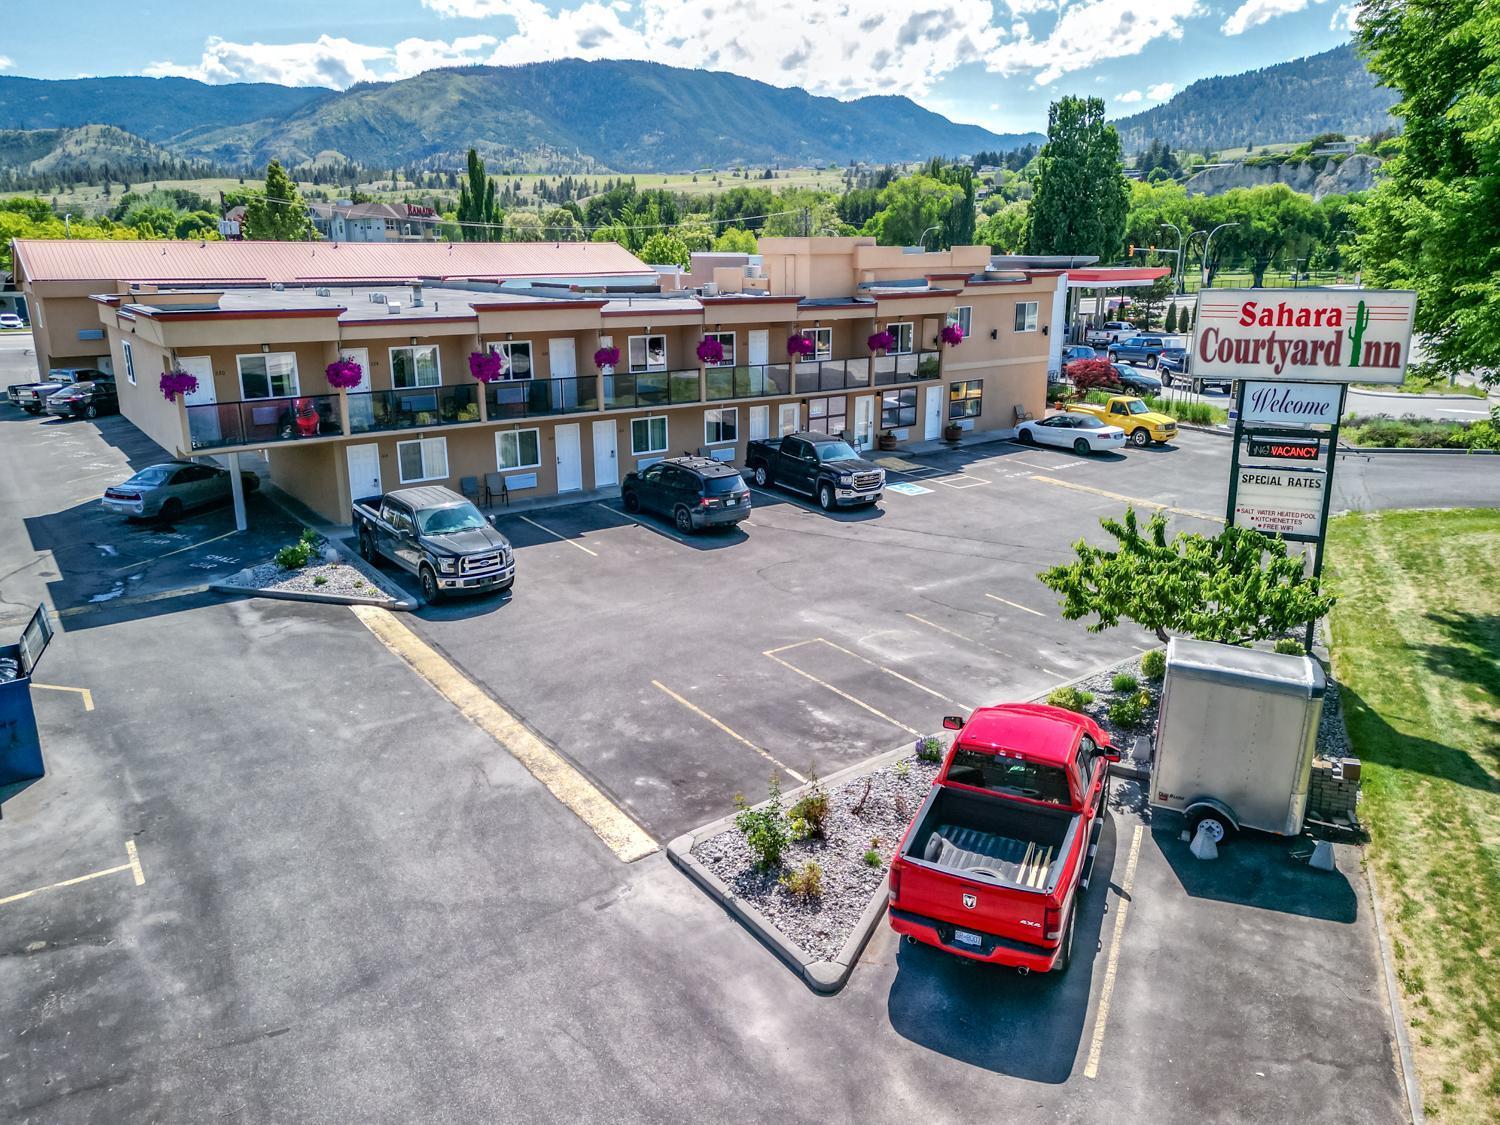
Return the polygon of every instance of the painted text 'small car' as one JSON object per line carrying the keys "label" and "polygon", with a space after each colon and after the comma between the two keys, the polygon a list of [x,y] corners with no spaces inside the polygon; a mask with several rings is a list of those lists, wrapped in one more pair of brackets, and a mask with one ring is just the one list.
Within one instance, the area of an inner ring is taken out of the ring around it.
{"label": "painted text 'small car'", "polygon": [[442,486],[419,486],[358,500],[353,503],[353,520],[361,556],[371,563],[383,557],[418,577],[424,599],[431,603],[450,593],[476,593],[509,589],[515,578],[515,561],[510,543],[468,499]]}
{"label": "painted text 'small car'", "polygon": [[909,938],[967,958],[1039,972],[1066,970],[1071,957],[1080,893],[1086,887],[1102,824],[1109,763],[1118,759],[1104,731],[1085,715],[1041,704],[1007,704],[979,709],[967,720],[948,718],[944,725],[959,729],[942,768],[892,862],[889,878],[889,915],[893,929]]}

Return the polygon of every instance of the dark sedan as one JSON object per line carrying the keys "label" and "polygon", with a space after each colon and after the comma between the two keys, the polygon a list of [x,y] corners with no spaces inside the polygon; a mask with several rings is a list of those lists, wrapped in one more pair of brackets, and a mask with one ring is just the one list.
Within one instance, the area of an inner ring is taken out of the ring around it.
{"label": "dark sedan", "polygon": [[1155,376],[1139,371],[1132,367],[1121,363],[1114,363],[1113,366],[1118,384],[1125,389],[1137,394],[1157,396],[1161,393],[1163,385],[1161,380]]}
{"label": "dark sedan", "polygon": [[91,419],[107,413],[118,413],[119,405],[114,379],[102,377],[77,383],[59,390],[47,397],[45,410],[50,415],[75,418],[80,417]]}

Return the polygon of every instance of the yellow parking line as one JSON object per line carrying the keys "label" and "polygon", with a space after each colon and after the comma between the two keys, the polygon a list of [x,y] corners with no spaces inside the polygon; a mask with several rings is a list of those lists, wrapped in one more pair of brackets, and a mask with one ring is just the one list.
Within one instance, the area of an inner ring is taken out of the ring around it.
{"label": "yellow parking line", "polygon": [[1019,610],[1041,617],[1046,617],[1043,613],[990,593],[986,593],[985,596]]}
{"label": "yellow parking line", "polygon": [[876,668],[882,672],[900,680],[917,689],[964,710],[974,710],[967,705],[958,702],[945,695],[914,680],[897,671],[823,638],[819,637],[817,641]]}
{"label": "yellow parking line", "polygon": [[657,844],[638,824],[564,758],[384,608],[358,605],[350,607],[359,620],[393,653],[401,658],[466,718],[491,736],[601,839],[622,861],[631,862],[657,850]]}
{"label": "yellow parking line", "polygon": [[738,733],[716,718],[656,680],[651,680],[653,685],[687,709],[710,723],[732,738],[748,747],[804,785],[808,779],[779,760],[764,749]]}
{"label": "yellow parking line", "polygon": [[1118,908],[1094,1028],[1090,1050],[1084,1072],[1086,1078],[1093,1079],[1097,1077],[1109,1010],[1117,974],[1120,946],[1131,900],[1131,895],[1144,827],[1137,823],[1126,868],[1117,899]]}
{"label": "yellow parking line", "polygon": [[775,655],[775,651],[767,651],[763,654],[779,664],[812,682],[834,693],[864,710],[917,737],[921,737],[923,733],[904,724],[872,706],[860,700],[839,688],[820,679]]}
{"label": "yellow parking line", "polygon": [[151,594],[131,597],[121,597],[102,602],[75,606],[53,611],[53,615],[59,619],[97,612],[102,612],[202,593],[210,589],[207,584],[193,586],[161,591]]}
{"label": "yellow parking line", "polygon": [[547,534],[576,548],[593,557],[598,557],[596,552],[572,539],[553,530],[524,515],[518,515],[517,518],[543,531]]}
{"label": "yellow parking line", "polygon": [[126,863],[1,898],[0,906],[25,899],[48,890],[64,888],[106,876],[127,871],[133,872],[135,885],[139,886],[144,884],[144,876],[133,840],[126,840],[126,850],[128,859]]}
{"label": "yellow parking line", "polygon": [[1091,486],[1040,475],[1033,474],[1030,479],[1078,491],[1092,494],[1140,507],[1152,508],[1216,523],[1224,523],[1223,518],[1146,499],[1132,497]]}
{"label": "yellow parking line", "polygon": [[78,693],[82,698],[85,711],[94,711],[94,706],[91,691],[85,688],[57,685],[44,684],[33,681],[31,687],[41,689]]}

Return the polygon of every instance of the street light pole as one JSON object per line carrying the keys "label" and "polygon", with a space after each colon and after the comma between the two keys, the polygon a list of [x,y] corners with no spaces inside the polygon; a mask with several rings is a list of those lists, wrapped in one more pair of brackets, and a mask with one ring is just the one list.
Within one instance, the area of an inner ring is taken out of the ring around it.
{"label": "street light pole", "polygon": [[934,231],[938,231],[941,229],[940,225],[932,225],[924,230],[919,237],[919,248],[925,251],[925,240],[926,234]]}
{"label": "street light pole", "polygon": [[1171,229],[1176,233],[1178,240],[1178,257],[1176,274],[1177,280],[1174,289],[1174,293],[1181,294],[1183,290],[1183,270],[1185,266],[1185,242],[1183,234],[1176,224],[1170,223],[1163,223],[1159,225],[1162,230]]}
{"label": "street light pole", "polygon": [[1209,250],[1213,236],[1223,229],[1240,225],[1236,222],[1226,222],[1218,225],[1209,232],[1205,241],[1202,259],[1202,279],[1201,288],[1208,288],[1210,284],[1209,275]]}

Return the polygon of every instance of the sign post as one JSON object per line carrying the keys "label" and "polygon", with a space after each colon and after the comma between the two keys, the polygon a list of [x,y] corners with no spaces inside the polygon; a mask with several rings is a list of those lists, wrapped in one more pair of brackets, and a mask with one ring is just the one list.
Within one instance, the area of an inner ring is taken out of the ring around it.
{"label": "sign post", "polygon": [[[1195,378],[1230,377],[1235,387],[1235,421],[1225,524],[1252,528],[1288,541],[1312,544],[1312,578],[1321,579],[1340,425],[1349,383],[1402,383],[1409,358],[1416,294],[1404,291],[1317,289],[1271,290],[1200,291],[1189,362]],[[1308,622],[1305,643],[1310,652],[1316,623]]]}

